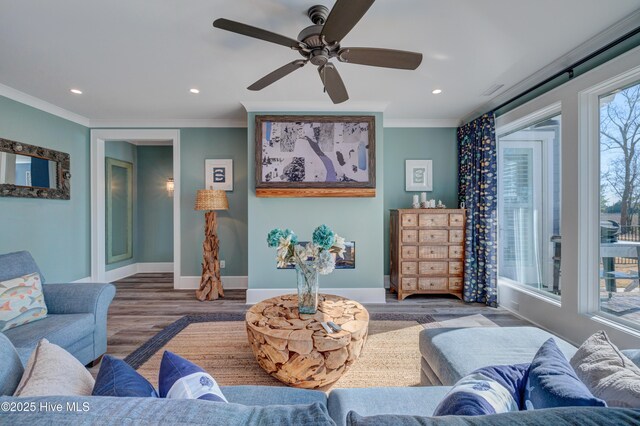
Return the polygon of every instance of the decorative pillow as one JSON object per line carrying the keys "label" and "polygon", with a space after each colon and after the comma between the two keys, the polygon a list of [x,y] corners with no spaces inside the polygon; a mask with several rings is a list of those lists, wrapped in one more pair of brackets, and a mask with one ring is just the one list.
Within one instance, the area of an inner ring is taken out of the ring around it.
{"label": "decorative pillow", "polygon": [[45,318],[47,314],[47,307],[44,300],[40,276],[37,272],[31,274],[5,281],[0,282],[0,331],[4,331],[30,322]]}
{"label": "decorative pillow", "polygon": [[554,339],[550,338],[543,344],[534,357],[529,369],[525,392],[525,406],[527,410],[573,406],[606,406],[605,402],[593,396],[584,384],[579,380],[570,364],[558,347]]}
{"label": "decorative pillow", "polygon": [[155,389],[148,380],[141,375],[125,362],[109,355],[105,355],[102,360],[92,393],[93,396],[137,397],[153,397],[157,399],[158,395]]}
{"label": "decorative pillow", "polygon": [[94,379],[85,367],[72,355],[62,348],[43,339],[38,344],[29,359],[22,378],[14,394],[21,397],[32,396],[90,396],[94,385]]}
{"label": "decorative pillow", "polygon": [[436,408],[433,415],[435,416],[456,415],[467,416],[486,415],[520,410],[521,396],[530,364],[517,364],[486,367],[476,370],[458,381],[442,400]]}
{"label": "decorative pillow", "polygon": [[611,342],[604,331],[599,331],[586,340],[571,359],[570,363],[579,378],[595,396],[604,400],[608,406],[636,408],[640,407],[640,369]]}
{"label": "decorative pillow", "polygon": [[200,367],[193,363],[169,351],[165,351],[161,363],[159,374],[159,389],[160,397],[164,398],[187,399],[201,399],[220,402],[228,402],[222,393],[216,381]]}

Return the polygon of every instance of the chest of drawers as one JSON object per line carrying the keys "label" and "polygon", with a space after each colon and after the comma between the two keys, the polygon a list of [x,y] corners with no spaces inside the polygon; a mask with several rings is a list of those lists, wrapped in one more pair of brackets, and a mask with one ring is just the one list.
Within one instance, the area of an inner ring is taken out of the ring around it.
{"label": "chest of drawers", "polygon": [[397,209],[390,212],[390,272],[391,290],[397,292],[399,301],[412,294],[452,294],[462,299],[464,252],[464,235],[465,209]]}

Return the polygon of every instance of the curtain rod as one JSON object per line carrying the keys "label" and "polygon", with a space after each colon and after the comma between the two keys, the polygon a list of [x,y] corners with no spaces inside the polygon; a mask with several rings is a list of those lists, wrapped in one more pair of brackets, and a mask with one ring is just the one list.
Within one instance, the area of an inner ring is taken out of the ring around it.
{"label": "curtain rod", "polygon": [[525,96],[565,74],[568,74],[570,80],[574,77],[574,69],[611,49],[636,35],[640,34],[640,27],[637,28],[615,40],[602,47],[553,75],[541,82],[528,89],[505,102],[494,108],[493,111],[496,111],[508,105]]}

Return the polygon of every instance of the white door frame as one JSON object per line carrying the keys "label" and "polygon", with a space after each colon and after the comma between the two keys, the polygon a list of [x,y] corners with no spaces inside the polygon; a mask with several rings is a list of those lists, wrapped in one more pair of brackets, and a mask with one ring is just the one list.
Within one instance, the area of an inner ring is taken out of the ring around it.
{"label": "white door frame", "polygon": [[180,215],[180,131],[176,129],[96,129],[91,131],[91,273],[91,281],[96,282],[104,282],[106,278],[105,247],[105,142],[111,140],[126,140],[147,141],[170,140],[173,147],[173,169],[174,183],[173,206],[173,235],[174,239],[173,256],[174,288],[180,279],[181,264]]}

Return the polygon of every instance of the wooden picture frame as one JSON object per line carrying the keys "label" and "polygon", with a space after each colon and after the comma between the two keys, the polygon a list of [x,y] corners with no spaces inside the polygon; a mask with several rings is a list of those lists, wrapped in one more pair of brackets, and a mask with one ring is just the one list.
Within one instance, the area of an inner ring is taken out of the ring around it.
{"label": "wooden picture frame", "polygon": [[[376,180],[375,165],[375,116],[279,116],[257,115],[255,123],[255,184],[257,197],[375,197]],[[283,156],[273,157],[279,154]]]}

